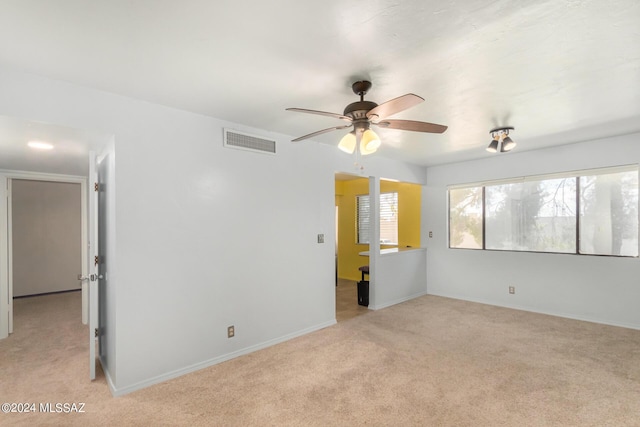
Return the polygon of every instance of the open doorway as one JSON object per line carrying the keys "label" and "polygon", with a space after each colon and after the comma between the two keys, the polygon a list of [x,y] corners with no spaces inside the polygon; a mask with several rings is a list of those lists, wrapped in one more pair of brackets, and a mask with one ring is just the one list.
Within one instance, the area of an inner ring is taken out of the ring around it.
{"label": "open doorway", "polygon": [[[83,245],[86,241],[83,217],[86,213],[83,208],[85,185],[85,178],[55,176],[56,181],[42,179],[38,174],[7,179],[8,194],[7,203],[8,220],[9,292],[13,299],[36,298],[59,293],[77,291],[78,295],[65,297],[70,300],[78,300],[78,310],[82,312],[81,283],[77,278],[83,271],[86,254],[83,250]],[[33,305],[31,301],[21,301],[20,305],[14,303],[12,320],[10,317],[10,334],[17,327],[25,326],[11,321],[17,318],[24,319],[24,314],[15,312],[21,308]],[[49,299],[41,297],[41,302]]]}
{"label": "open doorway", "polygon": [[[12,314],[9,307],[14,295],[10,276],[9,244],[11,229],[9,222],[11,214],[9,203],[12,180],[33,181],[44,181],[52,183],[73,183],[80,186],[81,200],[81,232],[86,234],[87,213],[86,208],[86,183],[89,170],[89,155],[90,151],[101,152],[113,142],[113,135],[14,117],[0,116],[0,193],[0,250],[0,339],[6,338],[12,328]],[[87,242],[84,236],[81,242],[81,267],[87,264]],[[77,269],[73,280],[80,273],[86,275],[86,268]],[[79,285],[78,281],[72,280],[70,285]],[[37,289],[24,293],[41,293]],[[39,196],[45,198],[46,191]],[[45,282],[41,278],[38,283]],[[63,290],[59,288],[51,291]]]}
{"label": "open doorway", "polygon": [[368,264],[368,257],[360,256],[359,252],[368,250],[368,245],[358,244],[355,232],[356,214],[355,193],[368,194],[369,179],[361,176],[339,173],[335,173],[336,235],[336,321],[341,322],[368,313],[368,308],[358,304],[357,284],[361,279],[360,267]]}
{"label": "open doorway", "polygon": [[[6,338],[15,331],[14,302],[20,298],[80,290],[82,285],[77,278],[79,274],[85,274],[87,261],[86,204],[86,177],[22,171],[0,170],[2,201],[0,212],[1,229],[7,231],[0,234],[0,282],[2,306],[2,321],[0,338]],[[87,305],[82,296],[78,294],[78,323],[86,323]]]}
{"label": "open doorway", "polygon": [[[388,295],[394,294],[378,284],[383,271],[380,261],[382,255],[392,257],[398,252],[410,251],[421,247],[420,241],[422,193],[422,185],[381,178],[374,206],[370,194],[370,178],[338,173],[335,177],[335,197],[339,212],[336,222],[338,228],[337,248],[338,284],[336,291],[336,317],[338,321],[354,317],[369,312],[367,308],[358,305],[358,282],[366,280],[370,285],[362,284],[363,293],[372,300],[370,308],[378,306],[376,298],[382,292]],[[370,266],[370,238],[375,233],[379,242],[373,246],[379,247],[380,254],[374,257],[373,265]],[[376,212],[377,218],[371,218],[371,212]],[[362,267],[367,267],[367,273],[363,274]],[[369,270],[374,274],[368,277]]]}
{"label": "open doorway", "polygon": [[25,297],[68,291],[78,291],[82,288],[76,276],[82,272],[82,193],[81,183],[73,182],[59,182],[19,179],[10,179],[9,184],[10,192],[10,223],[11,267],[14,298]]}
{"label": "open doorway", "polygon": [[[113,135],[16,118],[0,116],[0,255],[0,353],[17,357],[1,357],[3,369],[19,371],[18,365],[26,360],[56,369],[68,369],[68,359],[51,359],[54,346],[59,351],[73,350],[89,360],[92,335],[83,323],[89,322],[88,292],[80,293],[88,286],[79,280],[78,276],[87,277],[89,272],[88,227],[89,218],[88,193],[89,159],[97,153],[114,152]],[[32,150],[32,145],[50,146],[44,151]],[[63,252],[71,262],[56,257]],[[73,367],[83,373],[85,364]],[[47,351],[42,351],[42,343],[48,343]],[[58,366],[50,365],[57,361]]]}

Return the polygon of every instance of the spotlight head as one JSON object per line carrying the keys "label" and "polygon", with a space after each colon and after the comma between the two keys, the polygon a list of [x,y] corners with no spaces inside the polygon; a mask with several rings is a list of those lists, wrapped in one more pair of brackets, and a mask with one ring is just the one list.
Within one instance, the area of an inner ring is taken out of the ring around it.
{"label": "spotlight head", "polygon": [[508,136],[507,136],[502,140],[501,152],[507,152],[512,150],[516,145],[516,143]]}
{"label": "spotlight head", "polygon": [[492,152],[493,153],[497,152],[498,145],[498,141],[497,139],[493,139],[490,144],[486,149],[488,152]]}

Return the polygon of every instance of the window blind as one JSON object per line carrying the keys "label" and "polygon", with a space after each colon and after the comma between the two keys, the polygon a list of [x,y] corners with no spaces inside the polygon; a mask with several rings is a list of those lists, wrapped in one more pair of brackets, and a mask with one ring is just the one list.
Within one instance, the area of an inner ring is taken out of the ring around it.
{"label": "window blind", "polygon": [[[398,192],[384,193],[380,195],[380,244],[398,245]],[[356,196],[357,214],[356,213],[357,240],[357,244],[370,244],[370,228],[371,224],[370,217],[370,199],[369,195]]]}
{"label": "window blind", "polygon": [[356,196],[357,213],[356,216],[356,226],[357,244],[369,244],[370,210],[370,200],[368,195],[362,195],[360,196]]}

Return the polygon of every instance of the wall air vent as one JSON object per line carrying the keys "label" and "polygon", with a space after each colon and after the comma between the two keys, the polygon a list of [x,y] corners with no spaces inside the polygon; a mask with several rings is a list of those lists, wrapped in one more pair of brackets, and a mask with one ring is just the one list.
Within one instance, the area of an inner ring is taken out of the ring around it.
{"label": "wall air vent", "polygon": [[251,151],[269,154],[276,154],[276,141],[265,139],[260,137],[228,129],[224,129],[224,146],[227,147]]}

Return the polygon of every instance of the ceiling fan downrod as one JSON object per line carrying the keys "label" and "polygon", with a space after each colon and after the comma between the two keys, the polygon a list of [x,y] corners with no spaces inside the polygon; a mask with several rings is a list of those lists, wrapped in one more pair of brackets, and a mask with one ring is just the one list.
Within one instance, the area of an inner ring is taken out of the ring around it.
{"label": "ceiling fan downrod", "polygon": [[372,86],[372,83],[368,81],[358,81],[352,84],[352,89],[355,94],[360,96],[360,101],[352,103],[346,106],[343,112],[344,116],[351,117],[354,121],[354,122],[363,120],[368,122],[368,118],[366,117],[366,113],[377,106],[379,104],[369,101],[364,101],[364,96]]}

